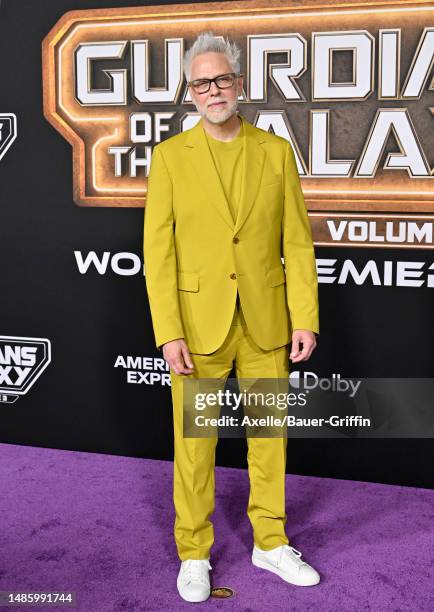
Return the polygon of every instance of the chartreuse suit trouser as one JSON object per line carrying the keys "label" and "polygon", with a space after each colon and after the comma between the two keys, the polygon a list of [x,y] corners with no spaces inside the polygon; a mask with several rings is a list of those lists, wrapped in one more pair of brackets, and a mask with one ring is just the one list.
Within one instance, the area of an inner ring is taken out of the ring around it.
{"label": "chartreuse suit trouser", "polygon": [[[238,299],[229,333],[222,346],[210,355],[191,354],[195,372],[188,375],[177,375],[170,369],[171,375],[174,427],[174,485],[173,496],[176,514],[174,532],[179,559],[208,559],[214,540],[214,530],[210,517],[215,508],[215,453],[218,437],[187,438],[183,434],[183,379],[190,377],[201,378],[220,378],[226,380],[235,360],[235,370],[237,378],[261,377],[287,379],[289,375],[289,359],[287,345],[271,350],[262,350],[253,340],[249,334]],[[285,484],[287,437],[247,437],[248,452],[247,456],[250,487],[247,514],[252,525],[254,543],[264,551],[289,542],[285,532],[286,517],[285,506]]]}

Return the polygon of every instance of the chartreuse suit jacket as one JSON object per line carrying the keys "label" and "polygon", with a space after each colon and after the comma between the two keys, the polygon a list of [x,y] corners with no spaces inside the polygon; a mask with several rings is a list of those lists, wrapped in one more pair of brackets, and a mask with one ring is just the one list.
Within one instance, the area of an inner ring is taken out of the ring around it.
{"label": "chartreuse suit jacket", "polygon": [[242,117],[245,133],[245,153],[242,185],[238,216],[234,222],[207,144],[202,119],[192,128],[154,146],[149,177],[144,219],[144,270],[156,345],[159,349],[165,342],[184,337],[191,353],[209,354],[219,348],[225,339],[232,321],[238,289],[245,320],[251,337],[265,351],[290,343],[293,329],[307,329],[319,333],[318,291],[316,266],[311,230],[292,148],[285,139],[256,127]]}

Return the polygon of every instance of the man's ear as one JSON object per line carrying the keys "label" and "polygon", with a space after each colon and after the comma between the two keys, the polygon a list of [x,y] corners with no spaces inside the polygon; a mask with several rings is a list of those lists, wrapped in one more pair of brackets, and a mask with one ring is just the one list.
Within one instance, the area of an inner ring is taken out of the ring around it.
{"label": "man's ear", "polygon": [[243,77],[238,77],[238,84],[237,99],[241,94],[242,96],[243,88]]}

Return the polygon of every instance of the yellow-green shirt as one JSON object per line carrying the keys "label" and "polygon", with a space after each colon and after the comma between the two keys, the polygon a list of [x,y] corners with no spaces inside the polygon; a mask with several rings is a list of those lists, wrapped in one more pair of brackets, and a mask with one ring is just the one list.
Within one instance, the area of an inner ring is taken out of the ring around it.
{"label": "yellow-green shirt", "polygon": [[244,157],[244,129],[242,121],[239,119],[241,126],[239,132],[235,138],[230,141],[226,142],[215,139],[204,130],[206,137],[225,195],[228,202],[234,223],[235,223],[238,213],[238,209],[241,191]]}

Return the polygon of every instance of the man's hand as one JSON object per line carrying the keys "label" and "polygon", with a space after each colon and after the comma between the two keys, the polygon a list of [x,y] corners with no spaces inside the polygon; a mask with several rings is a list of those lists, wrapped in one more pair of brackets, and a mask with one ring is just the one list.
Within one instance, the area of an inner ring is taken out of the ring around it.
{"label": "man's hand", "polygon": [[169,366],[173,370],[175,374],[190,374],[193,372],[194,368],[185,339],[181,338],[165,343],[163,346],[163,355]]}
{"label": "man's hand", "polygon": [[[292,340],[292,349],[289,356],[293,364],[300,361],[307,361],[311,355],[316,346],[315,334],[310,330],[297,329],[293,331]],[[304,347],[301,350],[300,344]]]}

